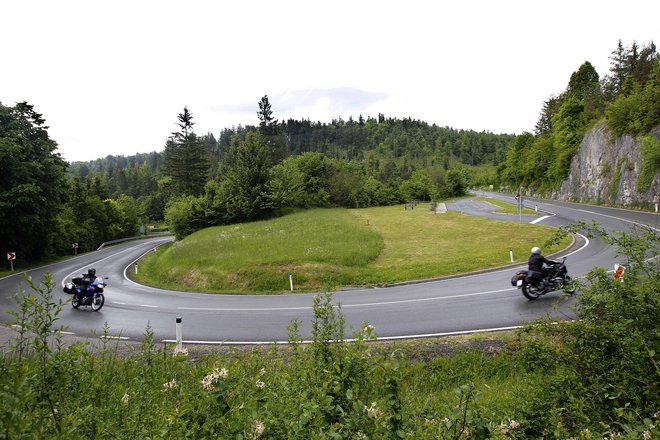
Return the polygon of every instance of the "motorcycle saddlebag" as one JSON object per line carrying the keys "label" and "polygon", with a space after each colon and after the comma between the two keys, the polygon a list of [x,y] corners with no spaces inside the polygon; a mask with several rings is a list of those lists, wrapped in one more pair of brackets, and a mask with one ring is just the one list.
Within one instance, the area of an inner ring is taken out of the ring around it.
{"label": "motorcycle saddlebag", "polygon": [[539,281],[544,278],[543,277],[543,273],[542,272],[534,271],[531,270],[527,272],[527,276],[526,281],[530,283],[534,282],[535,281]]}
{"label": "motorcycle saddlebag", "polygon": [[73,284],[71,283],[66,283],[63,289],[64,292],[68,294],[73,294],[75,293],[75,289]]}
{"label": "motorcycle saddlebag", "polygon": [[518,279],[519,280],[525,278],[525,277],[527,274],[527,272],[523,271],[518,271],[511,279],[511,283],[513,287],[517,286]]}

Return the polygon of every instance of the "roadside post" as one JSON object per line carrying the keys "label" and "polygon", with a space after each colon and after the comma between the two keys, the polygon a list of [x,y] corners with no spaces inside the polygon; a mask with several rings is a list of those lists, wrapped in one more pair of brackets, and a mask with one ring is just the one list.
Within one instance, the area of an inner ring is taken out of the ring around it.
{"label": "roadside post", "polygon": [[511,264],[512,263],[514,262],[513,252],[511,248],[509,250]]}
{"label": "roadside post", "polygon": [[16,252],[12,251],[8,252],[7,253],[7,260],[10,261],[11,271],[12,272],[14,271],[14,267],[13,262],[16,258]]}
{"label": "roadside post", "polygon": [[294,289],[292,275],[291,273],[289,274],[290,288],[290,289],[292,293]]}
{"label": "roadside post", "polygon": [[74,255],[77,255],[77,250],[79,246],[77,242],[73,243],[72,242],[72,247]]}
{"label": "roadside post", "polygon": [[176,321],[176,347],[177,349],[181,349],[182,345],[182,318],[177,316]]}
{"label": "roadside post", "polygon": [[625,267],[621,265],[615,263],[614,268],[615,272],[614,273],[614,279],[616,279],[623,283],[623,275],[625,271]]}

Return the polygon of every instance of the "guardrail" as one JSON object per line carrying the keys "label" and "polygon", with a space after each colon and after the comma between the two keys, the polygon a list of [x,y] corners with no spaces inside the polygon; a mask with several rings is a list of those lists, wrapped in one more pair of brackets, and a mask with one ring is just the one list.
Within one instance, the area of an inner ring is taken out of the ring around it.
{"label": "guardrail", "polygon": [[97,250],[101,250],[103,248],[107,245],[115,244],[126,241],[143,239],[156,237],[161,236],[169,236],[174,235],[170,232],[167,231],[163,232],[156,232],[148,234],[125,238],[108,241],[101,244]]}

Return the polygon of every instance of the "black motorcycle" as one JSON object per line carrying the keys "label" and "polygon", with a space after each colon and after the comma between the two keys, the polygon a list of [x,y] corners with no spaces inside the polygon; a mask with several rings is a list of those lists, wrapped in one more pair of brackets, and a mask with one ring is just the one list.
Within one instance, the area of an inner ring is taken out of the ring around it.
{"label": "black motorcycle", "polygon": [[95,278],[91,283],[87,284],[79,276],[71,280],[72,282],[66,283],[63,290],[65,293],[74,295],[72,302],[72,308],[77,309],[81,306],[91,306],[93,311],[98,311],[104,306],[104,289],[107,284],[104,278]]}
{"label": "black motorcycle", "polygon": [[522,290],[523,295],[530,300],[535,300],[540,296],[553,291],[560,290],[571,295],[576,291],[576,287],[572,279],[567,272],[566,262],[566,256],[561,261],[550,265],[550,273],[544,278],[541,272],[525,270],[518,271],[511,279],[512,285]]}

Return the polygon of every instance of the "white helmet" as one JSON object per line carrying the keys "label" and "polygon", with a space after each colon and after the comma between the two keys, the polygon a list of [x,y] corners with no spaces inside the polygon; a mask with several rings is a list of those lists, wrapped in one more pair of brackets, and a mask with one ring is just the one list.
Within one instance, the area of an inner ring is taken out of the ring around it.
{"label": "white helmet", "polygon": [[531,250],[531,254],[536,255],[541,254],[541,249],[538,247],[533,247]]}

